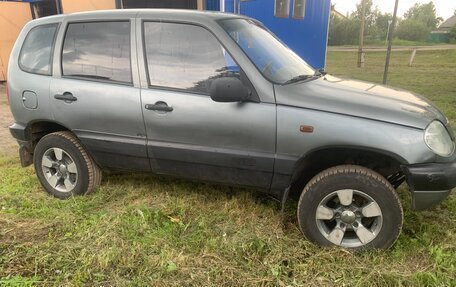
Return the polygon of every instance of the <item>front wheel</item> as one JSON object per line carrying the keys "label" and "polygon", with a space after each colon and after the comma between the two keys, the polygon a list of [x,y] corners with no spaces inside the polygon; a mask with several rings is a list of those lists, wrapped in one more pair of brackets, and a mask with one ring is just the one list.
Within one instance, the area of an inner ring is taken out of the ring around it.
{"label": "front wheel", "polygon": [[297,215],[300,228],[306,238],[315,243],[323,246],[334,245],[354,249],[374,248],[385,249],[393,245],[401,231],[403,219],[403,210],[399,199],[393,187],[384,177],[370,169],[359,166],[344,165],[334,167],[323,171],[315,176],[305,187],[300,197]]}
{"label": "front wheel", "polygon": [[82,195],[92,192],[101,182],[102,173],[100,169],[81,145],[78,139],[71,132],[56,132],[44,136],[38,143],[34,151],[34,161],[35,171],[40,182],[48,193],[60,199],[66,199],[73,195]]}

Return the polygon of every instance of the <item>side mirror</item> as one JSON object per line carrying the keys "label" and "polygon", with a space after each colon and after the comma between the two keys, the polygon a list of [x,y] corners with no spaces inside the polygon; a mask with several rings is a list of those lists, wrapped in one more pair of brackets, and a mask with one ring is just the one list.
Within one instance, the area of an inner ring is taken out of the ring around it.
{"label": "side mirror", "polygon": [[213,80],[211,84],[210,91],[210,96],[213,101],[220,102],[240,102],[245,101],[249,99],[250,94],[248,90],[241,81],[241,80],[235,77],[224,77],[218,78]]}

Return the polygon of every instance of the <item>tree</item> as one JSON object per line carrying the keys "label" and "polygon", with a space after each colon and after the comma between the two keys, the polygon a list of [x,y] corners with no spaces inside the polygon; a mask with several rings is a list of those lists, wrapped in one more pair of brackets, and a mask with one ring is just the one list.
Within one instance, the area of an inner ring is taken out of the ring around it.
{"label": "tree", "polygon": [[[361,2],[357,6],[357,10],[353,12],[345,20],[332,15],[330,19],[329,34],[329,45],[353,45],[358,43],[361,16],[362,12]],[[366,42],[378,40],[384,40],[386,37],[388,26],[388,21],[392,19],[392,15],[388,13],[382,14],[377,7],[373,6],[373,0],[366,0],[365,29],[365,38]]]}
{"label": "tree", "polygon": [[456,26],[455,26],[450,30],[449,35],[450,40],[456,40]]}
{"label": "tree", "polygon": [[384,13],[386,14],[380,13],[377,15],[376,24],[377,29],[376,34],[376,38],[379,39],[386,39],[386,36],[388,31],[389,21],[392,21],[392,15],[389,13]]}
{"label": "tree", "polygon": [[[392,15],[388,13],[383,14],[379,11],[378,7],[374,6],[372,0],[365,0],[365,13],[365,37],[367,41],[372,40],[384,40],[386,36],[388,28],[388,21],[392,19]],[[361,19],[362,9],[361,1],[357,6],[357,10],[353,12],[351,16],[357,19]]]}
{"label": "tree", "polygon": [[403,15],[406,20],[413,20],[422,23],[430,30],[436,29],[439,23],[444,20],[441,17],[437,17],[436,13],[436,9],[434,4],[432,1],[426,4],[418,4],[418,3],[413,6]]}
{"label": "tree", "polygon": [[[374,24],[375,22],[376,13],[378,12],[378,8],[377,7],[373,8],[373,0],[364,0],[365,2],[365,22],[366,26],[370,26]],[[361,19],[362,13],[362,0],[360,0],[359,4],[356,5],[357,9],[352,13],[352,17],[356,18],[357,20]]]}
{"label": "tree", "polygon": [[328,40],[329,45],[352,45],[356,44],[358,40],[359,26],[359,22],[355,19],[351,17],[342,19],[334,15],[332,15],[330,19],[329,31],[329,35]]}
{"label": "tree", "polygon": [[402,21],[397,28],[395,35],[399,38],[404,40],[415,41],[425,41],[427,38],[431,30],[424,23],[414,19],[407,19],[403,21]]}

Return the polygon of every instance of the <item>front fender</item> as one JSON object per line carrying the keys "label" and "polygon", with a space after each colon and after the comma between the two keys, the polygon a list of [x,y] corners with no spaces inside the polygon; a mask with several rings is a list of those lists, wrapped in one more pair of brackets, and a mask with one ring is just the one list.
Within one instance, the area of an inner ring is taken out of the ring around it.
{"label": "front fender", "polygon": [[[436,155],[424,144],[424,133],[422,129],[363,118],[315,110],[279,105],[277,109],[277,151],[278,157],[300,158],[311,151],[330,146],[350,146],[373,151],[387,151],[390,155],[401,159],[402,163],[410,164],[432,162],[436,161]],[[313,127],[313,132],[301,132],[300,127],[304,125]]]}

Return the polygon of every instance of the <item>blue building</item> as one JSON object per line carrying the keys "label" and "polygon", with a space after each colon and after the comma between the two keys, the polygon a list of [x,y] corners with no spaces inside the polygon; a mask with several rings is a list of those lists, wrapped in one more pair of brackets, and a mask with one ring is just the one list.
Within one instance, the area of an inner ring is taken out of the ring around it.
{"label": "blue building", "polygon": [[205,9],[221,11],[245,15],[257,19],[263,23],[286,44],[299,55],[315,68],[325,68],[329,22],[331,5],[330,0],[205,0]]}

